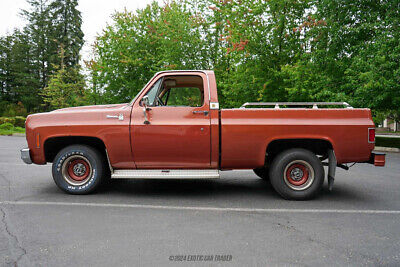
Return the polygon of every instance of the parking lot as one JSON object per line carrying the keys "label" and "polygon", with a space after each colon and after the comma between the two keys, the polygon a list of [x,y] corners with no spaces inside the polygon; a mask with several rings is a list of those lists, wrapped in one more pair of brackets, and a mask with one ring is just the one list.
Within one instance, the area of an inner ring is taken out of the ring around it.
{"label": "parking lot", "polygon": [[[43,166],[26,165],[19,159],[19,149],[26,146],[25,138],[0,136],[0,266],[55,266],[86,266],[90,265],[109,266],[124,266],[136,263],[142,265],[174,265],[182,261],[200,265],[209,264],[238,266],[271,265],[399,265],[400,258],[400,154],[387,154],[387,167],[379,168],[366,164],[357,164],[348,171],[338,169],[333,192],[328,192],[326,182],[322,194],[314,200],[297,202],[283,200],[274,192],[269,184],[255,176],[252,171],[223,172],[220,180],[116,180],[96,194],[81,196],[67,195],[57,188],[51,177],[51,164]],[[212,262],[204,262],[210,255],[214,256]],[[223,259],[217,255],[229,255]]]}

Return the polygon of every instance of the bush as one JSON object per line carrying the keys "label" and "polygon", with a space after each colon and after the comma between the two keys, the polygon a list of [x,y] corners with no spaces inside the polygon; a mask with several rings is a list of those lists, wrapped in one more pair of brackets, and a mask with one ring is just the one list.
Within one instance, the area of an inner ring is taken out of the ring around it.
{"label": "bush", "polygon": [[25,133],[25,129],[21,127],[16,127],[10,123],[2,123],[4,124],[0,124],[0,135],[12,135],[14,133]]}
{"label": "bush", "polygon": [[386,147],[399,148],[400,148],[400,138],[382,137],[376,137],[376,146]]}
{"label": "bush", "polygon": [[9,123],[13,125],[15,125],[15,117],[5,117],[4,120],[3,124],[4,123]]}
{"label": "bush", "polygon": [[5,117],[23,116],[27,116],[27,111],[23,104],[21,102],[15,103],[11,103],[4,101],[3,100],[0,104],[1,104],[0,111],[1,112],[0,115],[4,116]]}
{"label": "bush", "polygon": [[21,133],[25,133],[25,128],[19,127],[14,127],[14,132]]}
{"label": "bush", "polygon": [[10,123],[4,123],[0,125],[0,130],[12,130],[14,129],[14,125]]}
{"label": "bush", "polygon": [[25,128],[25,122],[26,118],[21,116],[18,116],[14,117],[0,117],[0,124],[9,123],[11,123],[13,126]]}
{"label": "bush", "polygon": [[16,115],[15,120],[14,126],[19,127],[25,128],[25,120],[27,119],[21,116],[17,116]]}

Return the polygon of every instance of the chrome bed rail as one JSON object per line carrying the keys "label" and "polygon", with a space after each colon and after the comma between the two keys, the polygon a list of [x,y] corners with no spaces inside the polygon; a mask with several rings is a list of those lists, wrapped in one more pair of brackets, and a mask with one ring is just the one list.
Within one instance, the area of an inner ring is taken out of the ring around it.
{"label": "chrome bed rail", "polygon": [[313,109],[318,109],[319,107],[317,106],[343,106],[343,108],[351,109],[354,107],[350,106],[347,102],[246,102],[239,108],[244,108],[252,106],[274,106],[275,110],[281,108],[281,106],[312,106]]}

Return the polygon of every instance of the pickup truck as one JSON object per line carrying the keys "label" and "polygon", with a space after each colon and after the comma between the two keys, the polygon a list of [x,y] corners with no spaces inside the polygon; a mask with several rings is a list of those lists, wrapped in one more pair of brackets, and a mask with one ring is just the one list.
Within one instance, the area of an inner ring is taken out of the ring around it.
{"label": "pickup truck", "polygon": [[370,109],[354,109],[346,103],[246,103],[240,108],[220,110],[214,71],[189,71],[164,71],[156,74],[130,103],[66,108],[44,113],[29,115],[26,121],[26,138],[29,147],[21,150],[21,158],[26,163],[44,164],[51,163],[53,179],[59,188],[70,194],[86,194],[94,191],[107,180],[124,178],[139,179],[212,179],[220,177],[220,171],[239,169],[252,169],[257,176],[270,182],[275,190],[285,199],[301,200],[313,198],[320,192],[325,179],[326,165],[328,186],[332,189],[336,167],[348,168],[346,163],[369,163],[378,166],[385,166],[385,154],[374,153],[375,131]]}

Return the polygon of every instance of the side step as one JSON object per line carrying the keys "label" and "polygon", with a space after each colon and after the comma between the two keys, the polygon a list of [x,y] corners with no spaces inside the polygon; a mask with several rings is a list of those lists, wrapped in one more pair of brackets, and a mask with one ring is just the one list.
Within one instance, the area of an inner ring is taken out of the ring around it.
{"label": "side step", "polygon": [[116,179],[122,179],[126,178],[135,179],[215,179],[220,178],[219,170],[202,169],[200,170],[183,170],[179,169],[175,170],[166,170],[116,170],[112,173],[111,178]]}

